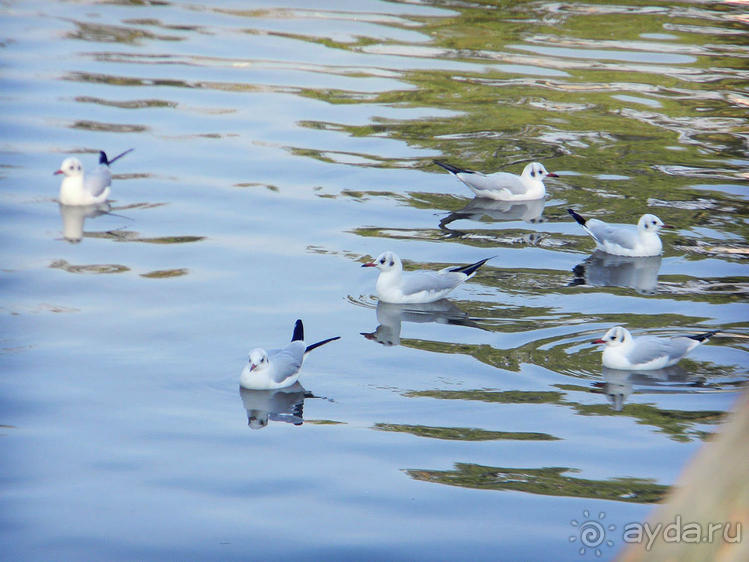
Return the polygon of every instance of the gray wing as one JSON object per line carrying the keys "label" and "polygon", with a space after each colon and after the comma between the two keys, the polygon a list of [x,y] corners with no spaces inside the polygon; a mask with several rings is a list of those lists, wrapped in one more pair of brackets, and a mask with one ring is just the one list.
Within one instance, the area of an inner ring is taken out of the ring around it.
{"label": "gray wing", "polygon": [[291,343],[284,348],[269,351],[268,354],[272,369],[271,377],[276,383],[280,383],[294,375],[300,370],[303,361],[305,346],[303,341],[299,340]]}
{"label": "gray wing", "polygon": [[615,244],[625,248],[632,249],[637,245],[638,237],[636,227],[632,227],[627,225],[623,226],[618,225],[614,226],[605,223],[596,219],[590,219],[586,222],[585,226],[594,238],[601,243]]}
{"label": "gray wing", "polygon": [[111,173],[108,167],[104,165],[100,165],[91,172],[85,174],[84,187],[92,196],[96,197],[100,195],[107,187],[111,185]]}
{"label": "gray wing", "polygon": [[414,272],[404,272],[402,280],[402,290],[404,294],[408,295],[417,293],[423,291],[441,291],[454,288],[462,281],[466,279],[465,274],[455,273],[441,273],[430,271],[418,271]]}
{"label": "gray wing", "polygon": [[527,191],[521,182],[519,177],[513,174],[505,172],[498,172],[488,175],[486,175],[476,172],[471,174],[464,173],[458,174],[458,177],[467,184],[478,190],[497,190],[506,189],[514,194],[522,194]]}
{"label": "gray wing", "polygon": [[660,338],[652,336],[644,336],[636,339],[636,345],[628,355],[630,362],[634,364],[641,364],[650,362],[661,357],[666,356],[670,359],[678,358],[684,355],[690,349],[690,339],[685,337],[669,338]]}

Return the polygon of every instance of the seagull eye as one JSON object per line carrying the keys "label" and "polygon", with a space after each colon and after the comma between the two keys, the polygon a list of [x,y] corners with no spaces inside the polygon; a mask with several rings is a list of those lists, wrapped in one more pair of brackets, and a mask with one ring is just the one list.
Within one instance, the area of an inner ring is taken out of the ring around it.
{"label": "seagull eye", "polygon": [[389,266],[392,266],[390,267],[394,266],[394,261],[390,261],[389,264]]}
{"label": "seagull eye", "polygon": [[380,259],[379,263],[382,264],[384,264],[386,260],[384,259],[386,258],[381,258],[383,259]]}
{"label": "seagull eye", "polygon": [[530,174],[531,177],[535,177],[536,173],[535,171],[531,171]]}

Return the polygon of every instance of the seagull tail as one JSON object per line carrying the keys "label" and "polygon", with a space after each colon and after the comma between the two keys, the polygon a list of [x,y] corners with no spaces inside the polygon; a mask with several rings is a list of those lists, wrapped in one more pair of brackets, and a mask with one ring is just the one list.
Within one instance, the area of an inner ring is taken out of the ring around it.
{"label": "seagull tail", "polygon": [[110,160],[107,160],[106,154],[102,151],[100,151],[100,164],[105,164],[109,166],[115,162],[115,161],[133,151],[135,148],[131,148],[116,156]]}
{"label": "seagull tail", "polygon": [[465,266],[461,266],[449,269],[450,272],[456,272],[463,273],[470,277],[472,275],[482,266],[491,259],[496,256],[492,256],[492,257],[484,259],[469,265]]}
{"label": "seagull tail", "polygon": [[304,341],[304,331],[303,324],[301,319],[297,319],[295,323],[292,339],[291,342],[298,341]]}
{"label": "seagull tail", "polygon": [[434,163],[443,168],[449,172],[453,174],[464,173],[474,173],[471,171],[466,169],[462,169],[443,162],[437,160],[433,160]]}
{"label": "seagull tail", "polygon": [[309,345],[305,350],[305,354],[306,354],[317,348],[330,342],[333,341],[340,339],[340,335],[335,337],[329,338],[313,344]]}
{"label": "seagull tail", "polygon": [[587,220],[572,209],[567,209],[568,213],[582,226],[585,226]]}
{"label": "seagull tail", "polygon": [[703,333],[689,336],[685,337],[701,342],[707,341],[711,337],[720,332],[720,330],[714,330]]}

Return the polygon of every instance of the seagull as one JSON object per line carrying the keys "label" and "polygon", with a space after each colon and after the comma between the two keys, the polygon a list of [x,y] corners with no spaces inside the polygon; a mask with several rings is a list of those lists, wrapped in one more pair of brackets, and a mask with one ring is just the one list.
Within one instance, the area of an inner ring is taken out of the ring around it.
{"label": "seagull", "polygon": [[403,304],[407,303],[411,304],[430,303],[441,299],[462,283],[474,276],[477,270],[491,258],[487,258],[466,266],[451,266],[438,271],[421,270],[412,272],[403,272],[401,260],[396,254],[390,251],[385,251],[372,262],[363,264],[362,267],[375,267],[380,270],[376,285],[376,290],[379,300],[390,303]]}
{"label": "seagull", "polygon": [[603,366],[611,369],[628,370],[653,370],[671,366],[675,364],[694,348],[703,343],[720,331],[716,330],[690,336],[665,337],[645,336],[634,338],[627,329],[619,326],[609,329],[603,337],[592,342],[606,345],[602,355]]}
{"label": "seagull", "polygon": [[240,378],[240,387],[252,390],[264,390],[282,388],[293,385],[298,380],[303,361],[307,353],[329,342],[340,339],[340,336],[329,338],[305,347],[303,323],[299,318],[295,324],[291,343],[281,349],[272,349],[267,351],[261,348],[254,348],[249,355],[249,363],[243,368]]}
{"label": "seagull", "polygon": [[92,172],[85,175],[81,161],[74,157],[66,158],[54,175],[65,174],[60,187],[59,202],[64,205],[94,205],[105,202],[110,193],[111,177],[109,166],[123,156],[134,150],[131,148],[112,159],[108,159],[106,153],[102,151],[99,152],[99,166]]}
{"label": "seagull", "polygon": [[610,225],[598,219],[586,219],[571,209],[568,209],[569,214],[592,236],[596,243],[598,249],[609,254],[633,257],[643,257],[659,255],[662,253],[662,245],[658,232],[662,228],[673,228],[663,223],[657,216],[650,214],[643,215],[638,222],[636,228],[631,225]]}
{"label": "seagull", "polygon": [[548,172],[542,164],[534,162],[527,165],[520,176],[506,172],[498,172],[488,175],[478,172],[459,168],[440,161],[434,160],[433,162],[451,173],[474,192],[477,197],[506,201],[523,201],[543,198],[546,192],[543,182],[543,177],[559,177],[555,174]]}

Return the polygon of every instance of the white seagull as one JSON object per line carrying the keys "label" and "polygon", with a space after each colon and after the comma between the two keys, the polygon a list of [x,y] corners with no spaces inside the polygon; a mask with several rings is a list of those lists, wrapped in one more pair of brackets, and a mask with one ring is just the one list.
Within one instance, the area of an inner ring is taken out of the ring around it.
{"label": "white seagull", "polygon": [[280,349],[272,349],[267,351],[261,348],[255,348],[250,352],[248,364],[244,366],[240,378],[240,387],[252,390],[264,390],[282,388],[293,385],[298,380],[303,361],[307,353],[314,349],[332,341],[340,339],[340,336],[329,338],[308,346],[304,344],[304,333],[302,321],[298,319],[295,324],[291,343]]}
{"label": "white seagull", "polygon": [[59,202],[64,205],[94,205],[105,202],[110,193],[111,177],[109,166],[123,156],[135,149],[130,148],[109,161],[104,151],[99,151],[99,166],[91,172],[85,174],[81,162],[75,157],[66,158],[54,175],[61,174],[65,176],[60,185]]}
{"label": "white seagull", "polygon": [[376,284],[376,292],[380,301],[399,304],[409,304],[430,303],[443,298],[455,288],[475,275],[476,271],[491,258],[487,258],[466,266],[451,266],[438,271],[421,270],[412,272],[404,272],[400,258],[394,252],[386,251],[379,256],[372,262],[363,264],[362,267],[375,267],[380,271]]}
{"label": "white seagull", "polygon": [[651,370],[660,369],[674,365],[693,349],[706,341],[720,330],[715,330],[691,336],[663,337],[649,336],[633,337],[627,329],[619,326],[609,329],[603,337],[592,342],[606,345],[602,355],[603,366],[611,369],[628,370]]}
{"label": "white seagull", "polygon": [[520,176],[506,172],[499,172],[488,174],[459,168],[440,161],[432,161],[448,171],[473,191],[477,197],[505,201],[524,201],[544,198],[546,191],[543,182],[543,177],[559,177],[555,174],[548,172],[542,164],[534,162],[527,165]]}
{"label": "white seagull", "polygon": [[641,217],[636,226],[630,225],[611,225],[597,219],[586,219],[571,209],[568,209],[569,214],[593,237],[599,250],[614,255],[634,257],[643,257],[659,255],[662,253],[662,243],[658,234],[660,228],[673,228],[663,223],[656,215],[646,214]]}

